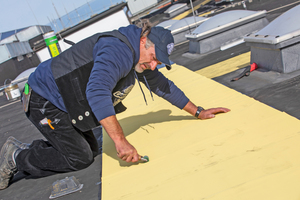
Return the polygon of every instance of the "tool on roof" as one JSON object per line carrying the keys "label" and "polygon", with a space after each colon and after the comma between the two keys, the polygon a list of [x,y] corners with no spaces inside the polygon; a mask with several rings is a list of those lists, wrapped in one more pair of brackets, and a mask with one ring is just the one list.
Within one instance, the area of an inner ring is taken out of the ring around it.
{"label": "tool on roof", "polygon": [[[140,156],[139,154],[139,161],[148,162],[149,162],[149,157],[147,155],[143,156]],[[119,154],[118,152],[117,155]]]}
{"label": "tool on roof", "polygon": [[246,67],[244,71],[239,75],[231,79],[231,81],[236,81],[240,79],[245,76],[249,76],[251,74],[249,73],[257,69],[258,67],[256,63],[254,63]]}
{"label": "tool on roof", "polygon": [[144,162],[149,162],[149,157],[147,156],[142,156],[138,159]]}
{"label": "tool on roof", "polygon": [[78,180],[73,176],[71,177],[67,177],[64,179],[55,181],[52,185],[52,191],[50,196],[49,199],[53,199],[59,197],[81,190],[83,186],[83,184],[80,184]]}

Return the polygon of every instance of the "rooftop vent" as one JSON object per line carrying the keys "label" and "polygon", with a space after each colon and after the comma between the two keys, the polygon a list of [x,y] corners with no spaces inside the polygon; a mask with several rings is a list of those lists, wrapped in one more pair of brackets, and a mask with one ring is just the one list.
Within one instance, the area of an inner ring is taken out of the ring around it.
{"label": "rooftop vent", "polygon": [[163,22],[162,22],[156,25],[157,26],[163,27],[163,28],[167,29],[173,25],[175,23],[179,21],[177,20],[168,20]]}
{"label": "rooftop vent", "polygon": [[300,4],[284,13],[280,16],[274,20],[267,26],[261,30],[254,34],[251,34],[244,38],[245,41],[248,46],[251,46],[251,62],[257,63],[260,68],[264,68],[268,70],[275,71],[282,73],[287,73],[295,71],[300,69],[300,25],[299,21],[300,17]]}
{"label": "rooftop vent", "polygon": [[185,36],[187,34],[189,34],[193,32],[196,28],[198,26],[202,23],[209,19],[208,18],[202,17],[193,17],[193,16],[191,17],[184,18],[174,23],[171,27],[167,28],[172,31],[171,32],[174,38],[175,44],[177,44],[186,40],[187,40]]}
{"label": "rooftop vent", "polygon": [[266,26],[269,22],[266,18],[266,11],[260,11],[238,10],[234,10],[232,11],[228,11],[214,16],[208,20],[203,23],[190,34],[187,34],[186,37],[190,41],[189,48],[189,53],[199,53],[201,54],[220,49],[225,45],[227,46],[231,43],[238,44],[237,41],[243,42],[243,38],[245,35],[253,33],[261,29]]}
{"label": "rooftop vent", "polygon": [[179,3],[174,5],[173,5],[170,7],[164,12],[167,16],[167,17],[171,18],[189,9],[186,3]]}

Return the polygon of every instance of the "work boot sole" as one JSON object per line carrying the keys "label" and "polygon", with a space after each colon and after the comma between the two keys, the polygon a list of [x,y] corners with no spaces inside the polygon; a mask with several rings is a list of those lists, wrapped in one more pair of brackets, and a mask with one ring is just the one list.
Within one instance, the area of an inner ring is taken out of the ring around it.
{"label": "work boot sole", "polygon": [[16,164],[15,164],[13,156],[15,152],[19,149],[20,149],[14,142],[8,139],[3,146],[0,153],[0,190],[7,188],[11,179],[16,172],[17,170]]}

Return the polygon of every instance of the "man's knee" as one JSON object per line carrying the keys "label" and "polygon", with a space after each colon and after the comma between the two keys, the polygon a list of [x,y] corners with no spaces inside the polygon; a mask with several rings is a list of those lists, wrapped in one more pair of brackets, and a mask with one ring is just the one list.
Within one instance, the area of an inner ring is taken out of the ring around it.
{"label": "man's knee", "polygon": [[92,164],[94,160],[93,152],[91,150],[87,151],[89,150],[85,151],[83,151],[80,155],[74,156],[70,156],[68,159],[70,164],[74,170],[80,170],[85,168]]}

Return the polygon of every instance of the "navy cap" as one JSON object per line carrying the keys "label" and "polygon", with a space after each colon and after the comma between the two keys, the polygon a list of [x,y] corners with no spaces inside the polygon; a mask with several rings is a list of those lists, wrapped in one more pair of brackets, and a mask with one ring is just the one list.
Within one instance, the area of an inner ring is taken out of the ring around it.
{"label": "navy cap", "polygon": [[173,50],[174,46],[174,39],[172,35],[170,30],[165,29],[162,27],[152,27],[150,32],[147,37],[155,44],[155,51],[157,60],[167,65],[171,65],[169,60],[169,56]]}

